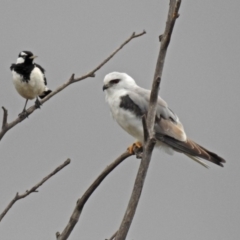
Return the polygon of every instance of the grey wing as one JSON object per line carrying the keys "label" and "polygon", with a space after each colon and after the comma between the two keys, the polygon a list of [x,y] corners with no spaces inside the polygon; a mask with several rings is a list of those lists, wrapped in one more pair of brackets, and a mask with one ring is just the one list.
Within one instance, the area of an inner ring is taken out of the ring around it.
{"label": "grey wing", "polygon": [[[157,110],[156,114],[158,118],[169,119],[170,119],[174,122],[178,122],[179,121],[177,115],[170,109],[165,101],[159,96],[158,95],[157,106]],[[135,90],[135,91],[139,97],[140,95],[145,101],[146,107],[147,109],[149,104],[150,98],[150,90],[145,89],[138,87]]]}
{"label": "grey wing", "polygon": [[142,113],[139,115],[143,116],[146,112],[147,114],[148,108],[149,101],[147,101],[147,99],[143,97],[143,95],[136,93],[138,92],[132,91],[128,91],[128,95],[129,97],[133,102],[140,110],[139,112]]}
{"label": "grey wing", "polygon": [[[177,151],[185,154],[192,159],[205,166],[206,166],[202,161],[197,158],[198,157],[202,158],[221,166],[226,162],[223,158],[201,146],[193,141],[187,138],[183,126],[179,120],[177,116],[172,110],[168,108],[167,104],[164,100],[159,97],[157,107],[157,115],[155,125],[155,135],[157,140],[163,142],[170,147]],[[144,98],[147,103],[147,109],[150,97],[150,91],[140,88],[133,92],[135,92],[143,98]]]}
{"label": "grey wing", "polygon": [[[157,102],[157,111],[156,116],[155,129],[156,135],[164,135],[169,136],[180,141],[185,141],[187,137],[184,131],[184,129],[177,115],[170,109],[165,101],[159,96]],[[150,90],[148,90],[138,87],[135,91],[137,94],[139,96],[145,101],[145,105],[146,111],[147,111],[150,98]],[[137,99],[135,100],[132,101],[136,101]],[[137,98],[139,99],[140,97]]]}

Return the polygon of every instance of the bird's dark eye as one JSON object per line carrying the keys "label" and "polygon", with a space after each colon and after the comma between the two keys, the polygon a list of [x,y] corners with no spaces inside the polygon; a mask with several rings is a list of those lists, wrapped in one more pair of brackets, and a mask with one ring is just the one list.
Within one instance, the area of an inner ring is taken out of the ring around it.
{"label": "bird's dark eye", "polygon": [[119,79],[114,79],[109,82],[112,84],[116,84],[121,80]]}

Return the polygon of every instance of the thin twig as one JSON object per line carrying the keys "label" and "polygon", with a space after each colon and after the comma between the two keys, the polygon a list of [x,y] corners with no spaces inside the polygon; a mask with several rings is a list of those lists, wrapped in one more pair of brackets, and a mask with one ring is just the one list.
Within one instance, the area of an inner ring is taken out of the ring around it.
{"label": "thin twig", "polygon": [[105,240],[114,240],[114,239],[116,236],[118,231],[117,231],[108,239]]}
{"label": "thin twig", "polygon": [[2,106],[3,112],[3,117],[2,126],[2,130],[6,127],[7,123],[8,112],[6,108]]}
{"label": "thin twig", "polygon": [[29,195],[34,192],[37,192],[37,189],[42,185],[49,179],[54,175],[57,173],[70,163],[70,159],[67,159],[64,163],[57,167],[55,170],[45,177],[38,183],[29,190],[22,194],[18,194],[18,192],[13,199],[8,205],[2,213],[1,212],[0,219],[0,223],[1,221],[10,209],[14,204],[14,203],[20,199],[27,197]]}
{"label": "thin twig", "polygon": [[[129,203],[115,240],[125,240],[133,219],[142,191],[145,179],[150,162],[153,149],[156,142],[154,135],[154,126],[156,113],[156,109],[159,87],[161,80],[162,73],[163,67],[168,45],[170,41],[171,36],[175,21],[178,16],[178,11],[182,0],[170,0],[169,12],[164,34],[161,39],[161,45],[157,62],[153,81],[150,99],[148,112],[147,117],[146,124],[143,124],[144,130],[144,134],[150,135],[143,138],[148,140],[144,142],[143,155],[139,168],[132,193]],[[145,128],[147,124],[147,129]]]}
{"label": "thin twig", "polygon": [[74,228],[79,219],[84,206],[87,201],[92,194],[105,178],[108,174],[112,171],[123,161],[132,155],[127,151],[121,155],[112,163],[104,169],[104,170],[90,186],[82,196],[77,202],[69,221],[64,229],[61,234],[57,231],[56,236],[57,240],[66,240],[69,236]]}
{"label": "thin twig", "polygon": [[[122,44],[107,58],[103,61],[98,66],[88,73],[78,78],[75,78],[73,73],[69,80],[60,86],[55,90],[49,94],[43,99],[39,102],[42,104],[44,103],[71,84],[76,82],[80,81],[89,77],[94,77],[96,72],[104,65],[118,52],[128,43],[133,39],[134,39],[143,35],[147,32],[143,31],[142,33],[136,34],[134,33]],[[5,125],[5,127],[0,133],[0,140],[2,139],[6,132],[12,128],[19,123],[23,121],[27,117],[18,117],[13,121]],[[29,107],[27,110],[28,115],[32,114],[37,108],[36,108],[34,104],[33,106]]]}
{"label": "thin twig", "polygon": [[97,70],[98,70],[104,65],[119,51],[129,42],[133,39],[143,35],[146,33],[144,29],[143,32],[139,34],[135,34],[135,32],[133,32],[133,34],[123,43],[107,58],[100,64],[97,67],[87,74],[81,77],[74,79],[73,82],[76,82],[86,78],[87,77],[91,76],[92,77],[96,76],[94,75]]}

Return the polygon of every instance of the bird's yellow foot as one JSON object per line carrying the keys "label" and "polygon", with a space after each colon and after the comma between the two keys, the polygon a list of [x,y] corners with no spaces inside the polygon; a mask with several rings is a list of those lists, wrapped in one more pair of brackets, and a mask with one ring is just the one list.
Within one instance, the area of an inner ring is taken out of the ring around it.
{"label": "bird's yellow foot", "polygon": [[130,145],[127,149],[130,154],[134,154],[134,148],[136,148],[141,149],[143,146],[141,142],[137,142],[133,143],[131,146]]}

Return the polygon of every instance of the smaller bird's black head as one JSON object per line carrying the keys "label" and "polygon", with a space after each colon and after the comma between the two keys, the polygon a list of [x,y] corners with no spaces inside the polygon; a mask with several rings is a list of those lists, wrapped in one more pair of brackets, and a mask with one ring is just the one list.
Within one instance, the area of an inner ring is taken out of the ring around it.
{"label": "smaller bird's black head", "polygon": [[20,64],[25,63],[23,64],[29,65],[33,64],[34,59],[38,56],[34,56],[32,52],[28,51],[23,51],[19,53],[16,64]]}

